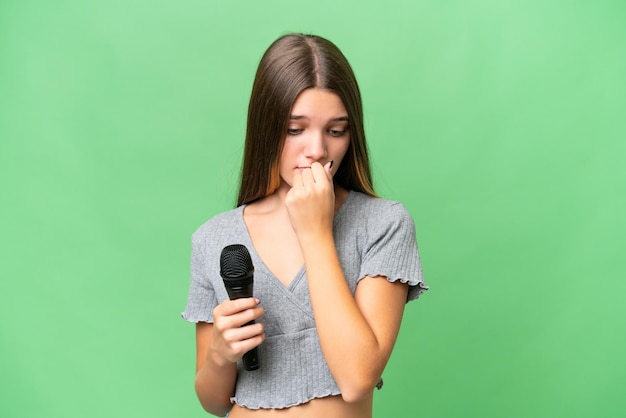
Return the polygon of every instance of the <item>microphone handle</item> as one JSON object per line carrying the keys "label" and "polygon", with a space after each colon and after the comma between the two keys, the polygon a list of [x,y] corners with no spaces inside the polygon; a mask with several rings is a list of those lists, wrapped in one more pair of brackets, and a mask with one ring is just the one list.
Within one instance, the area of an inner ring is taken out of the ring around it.
{"label": "microphone handle", "polygon": [[[245,370],[251,371],[259,369],[260,364],[257,347],[255,347],[250,350],[244,354],[242,359]],[[226,287],[230,300],[235,300],[241,298],[245,298],[252,297],[252,284],[242,287]],[[252,320],[247,323],[242,326],[252,325],[256,321]]]}

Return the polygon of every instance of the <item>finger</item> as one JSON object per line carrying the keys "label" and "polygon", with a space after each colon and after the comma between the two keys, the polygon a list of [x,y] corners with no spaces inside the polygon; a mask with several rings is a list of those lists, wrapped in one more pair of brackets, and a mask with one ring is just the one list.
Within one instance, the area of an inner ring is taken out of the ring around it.
{"label": "finger", "polygon": [[264,327],[262,323],[254,323],[246,326],[230,329],[223,334],[224,339],[230,344],[232,345],[242,341],[264,335]]}
{"label": "finger", "polygon": [[294,176],[292,181],[293,183],[292,187],[302,187],[303,185],[302,173],[296,173]]}
{"label": "finger", "polygon": [[256,323],[245,327],[228,330],[227,332],[222,335],[225,344],[224,348],[228,351],[222,351],[225,358],[228,358],[230,361],[235,362],[241,359],[244,354],[262,343],[265,339],[265,335],[263,325],[260,323]]}
{"label": "finger", "polygon": [[241,358],[245,353],[258,346],[263,342],[265,338],[265,333],[260,334],[256,335],[249,338],[237,341],[230,344],[231,349],[236,353],[236,357]]}
{"label": "finger", "polygon": [[326,167],[323,166],[319,163],[313,163],[311,169],[312,175],[316,183],[327,183],[333,178],[329,174]]}
{"label": "finger", "polygon": [[315,180],[313,172],[313,166],[310,167],[312,168],[308,168],[302,171],[301,176],[303,185],[311,184],[315,182]]}
{"label": "finger", "polygon": [[223,302],[214,309],[214,316],[229,316],[245,310],[254,308],[258,306],[260,302],[257,298],[251,298],[242,298],[234,300],[227,300]]}
{"label": "finger", "polygon": [[214,330],[223,335],[226,335],[233,330],[247,326],[250,322],[255,321],[262,317],[264,314],[263,308],[259,307],[254,309],[250,309],[228,316],[214,316]]}
{"label": "finger", "polygon": [[334,160],[330,160],[329,162],[324,165],[324,167],[330,179],[332,176],[332,169],[334,162]]}
{"label": "finger", "polygon": [[252,309],[248,309],[226,317],[221,318],[227,318],[227,324],[233,327],[240,327],[252,321],[254,321],[260,318],[264,315],[264,308],[259,307]]}
{"label": "finger", "polygon": [[246,310],[233,315],[229,317],[235,326],[238,327],[243,326],[249,322],[254,321],[260,318],[264,315],[264,310],[261,306],[256,308]]}

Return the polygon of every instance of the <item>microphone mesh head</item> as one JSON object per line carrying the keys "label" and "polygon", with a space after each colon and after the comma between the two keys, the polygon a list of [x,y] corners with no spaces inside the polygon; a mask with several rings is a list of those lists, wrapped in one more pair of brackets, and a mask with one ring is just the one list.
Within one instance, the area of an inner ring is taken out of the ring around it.
{"label": "microphone mesh head", "polygon": [[220,268],[221,276],[225,278],[241,278],[249,275],[254,269],[250,255],[246,247],[240,244],[233,244],[225,247],[222,251],[220,258]]}

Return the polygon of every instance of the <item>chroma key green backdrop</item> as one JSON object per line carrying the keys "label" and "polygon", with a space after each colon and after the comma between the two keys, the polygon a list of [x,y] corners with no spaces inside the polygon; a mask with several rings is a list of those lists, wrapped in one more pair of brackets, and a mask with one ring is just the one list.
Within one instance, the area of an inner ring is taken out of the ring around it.
{"label": "chroma key green backdrop", "polygon": [[385,387],[375,395],[375,417],[620,417],[626,413],[625,203],[626,115],[626,4],[621,0],[330,1],[300,2],[292,1],[2,0],[0,12],[0,417],[206,417],[194,395],[194,327],[180,319],[188,287],[190,234],[206,219],[233,206],[244,135],[247,105],[256,66],[267,45],[286,32],[316,33],[334,41],[351,61],[361,85],[377,188],[382,196],[402,201],[415,218],[425,276],[432,290],[408,306],[394,354],[385,372]]}

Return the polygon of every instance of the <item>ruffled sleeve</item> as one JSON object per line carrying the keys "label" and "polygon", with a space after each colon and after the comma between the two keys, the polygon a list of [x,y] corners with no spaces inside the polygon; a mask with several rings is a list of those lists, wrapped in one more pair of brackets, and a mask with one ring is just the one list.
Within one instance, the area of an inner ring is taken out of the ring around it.
{"label": "ruffled sleeve", "polygon": [[205,247],[202,240],[197,236],[201,234],[196,233],[192,238],[190,282],[188,297],[186,307],[181,315],[187,321],[196,323],[199,322],[213,323],[213,310],[218,303],[213,287],[208,277],[206,262]]}
{"label": "ruffled sleeve", "polygon": [[415,299],[428,288],[424,282],[421,264],[417,247],[414,221],[402,204],[398,202],[387,202],[390,204],[377,208],[377,213],[371,214],[366,221],[366,234],[367,238],[363,249],[361,266],[359,278],[367,277],[384,276],[391,282],[399,281],[410,284],[407,298],[407,302]]}

